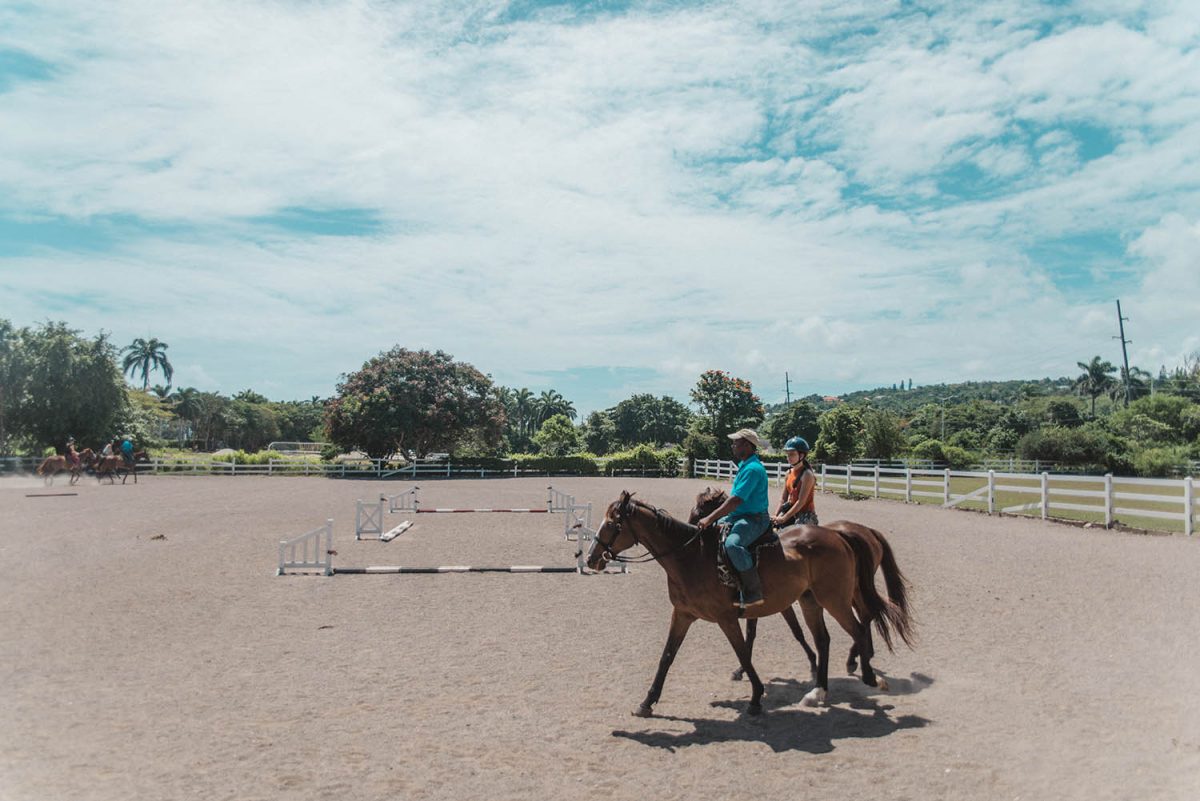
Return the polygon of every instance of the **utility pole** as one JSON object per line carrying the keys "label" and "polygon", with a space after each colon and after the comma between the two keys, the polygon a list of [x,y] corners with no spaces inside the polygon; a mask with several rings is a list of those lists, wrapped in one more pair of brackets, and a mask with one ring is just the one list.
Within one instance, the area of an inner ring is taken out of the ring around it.
{"label": "utility pole", "polygon": [[1120,336],[1112,338],[1120,339],[1122,346],[1124,369],[1123,377],[1124,389],[1124,407],[1128,407],[1130,399],[1130,377],[1127,347],[1132,342],[1125,338],[1123,323],[1129,319],[1122,316],[1121,308],[1119,298],[1116,302],[1117,307]]}
{"label": "utility pole", "polygon": [[785,383],[786,405],[790,406],[791,401],[790,396],[790,378],[789,373],[785,370]]}

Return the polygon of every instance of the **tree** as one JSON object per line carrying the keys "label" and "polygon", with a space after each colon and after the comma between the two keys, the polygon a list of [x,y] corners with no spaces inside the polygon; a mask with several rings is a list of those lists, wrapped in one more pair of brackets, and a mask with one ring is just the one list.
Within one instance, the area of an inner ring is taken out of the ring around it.
{"label": "tree", "polygon": [[155,338],[148,340],[137,338],[121,352],[125,354],[122,364],[122,372],[133,377],[140,372],[143,382],[142,391],[149,391],[149,374],[155,370],[161,370],[169,386],[173,376],[173,369],[166,355],[168,345]]}
{"label": "tree", "polygon": [[902,432],[900,419],[889,411],[879,410],[869,410],[863,416],[863,449],[865,457],[883,460],[890,460],[902,450],[905,440]]}
{"label": "tree", "polygon": [[820,431],[814,450],[815,457],[823,462],[835,464],[847,464],[858,456],[864,428],[863,415],[859,408],[847,405],[840,405],[822,414],[819,420]]}
{"label": "tree", "polygon": [[782,448],[788,439],[794,436],[801,436],[812,445],[819,434],[819,411],[811,402],[801,400],[796,402],[774,416],[768,419],[764,427],[764,434],[775,448]]}
{"label": "tree", "polygon": [[533,407],[537,410],[535,415],[538,427],[551,417],[557,415],[564,415],[570,420],[574,420],[577,415],[574,405],[554,389],[541,392]]}
{"label": "tree", "polygon": [[1091,398],[1091,417],[1095,418],[1095,402],[1097,398],[1108,393],[1116,382],[1113,375],[1118,369],[1110,362],[1101,360],[1101,356],[1095,356],[1089,363],[1077,362],[1078,367],[1085,371],[1075,379],[1074,388],[1081,395]]}
{"label": "tree", "polygon": [[16,385],[16,369],[15,360],[17,344],[17,334],[10,321],[0,318],[0,454],[10,453],[8,421],[15,407],[18,397],[15,393]]}
{"label": "tree", "polygon": [[116,352],[104,334],[86,340],[63,322],[50,322],[37,328],[9,329],[5,337],[7,355],[3,357],[7,400],[9,435],[15,435],[37,449],[52,445],[60,447],[68,436],[75,436],[82,445],[98,444],[116,433],[114,428],[127,403],[124,384],[115,362]]}
{"label": "tree", "polygon": [[669,396],[657,398],[648,393],[634,395],[620,402],[609,413],[615,427],[617,441],[626,448],[645,443],[658,446],[668,443],[680,443],[685,436],[692,416],[687,407]]}
{"label": "tree", "polygon": [[708,418],[708,433],[718,439],[720,453],[728,459],[732,454],[727,435],[743,428],[755,428],[762,422],[765,412],[760,399],[753,392],[750,382],[734,377],[723,371],[712,370],[704,372],[690,393],[691,400],[701,409],[701,414]]}
{"label": "tree", "polygon": [[1109,391],[1110,398],[1115,401],[1125,401],[1128,406],[1128,400],[1133,400],[1149,394],[1150,386],[1153,376],[1147,371],[1135,366],[1130,368],[1127,373],[1125,366],[1120,366],[1119,371],[1119,380],[1113,384]]}
{"label": "tree", "polygon": [[579,434],[566,414],[556,414],[544,421],[533,439],[538,446],[541,453],[551,456],[562,456],[578,450],[579,444]]}
{"label": "tree", "polygon": [[589,415],[584,425],[582,435],[583,444],[587,451],[597,455],[604,455],[613,450],[616,440],[616,428],[611,417],[607,412],[595,411]]}
{"label": "tree", "polygon": [[384,458],[394,453],[412,452],[419,458],[435,450],[451,451],[460,440],[475,436],[494,447],[500,444],[505,416],[503,406],[489,378],[468,363],[455,361],[445,352],[414,351],[396,347],[370,360],[358,371],[345,377],[337,388],[337,394],[326,406],[326,424],[333,442],[344,449],[361,449],[374,458]]}

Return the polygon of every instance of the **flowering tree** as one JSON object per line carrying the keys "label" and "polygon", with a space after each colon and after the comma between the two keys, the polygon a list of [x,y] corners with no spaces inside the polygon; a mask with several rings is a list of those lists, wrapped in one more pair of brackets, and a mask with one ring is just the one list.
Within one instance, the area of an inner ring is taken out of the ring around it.
{"label": "flowering tree", "polygon": [[455,361],[445,352],[415,351],[396,347],[370,360],[358,371],[345,377],[326,409],[326,424],[331,440],[344,449],[360,449],[375,459],[411,451],[419,458],[433,451],[450,451],[460,441],[470,438],[495,446],[499,443],[504,425],[504,409],[490,379],[468,363]]}
{"label": "flowering tree", "polygon": [[709,433],[717,438],[720,454],[731,457],[732,452],[726,435],[745,427],[755,428],[764,420],[764,408],[758,396],[754,394],[749,381],[731,376],[724,371],[710,370],[702,374],[697,384],[690,392],[691,399],[699,408],[702,415],[709,419]]}

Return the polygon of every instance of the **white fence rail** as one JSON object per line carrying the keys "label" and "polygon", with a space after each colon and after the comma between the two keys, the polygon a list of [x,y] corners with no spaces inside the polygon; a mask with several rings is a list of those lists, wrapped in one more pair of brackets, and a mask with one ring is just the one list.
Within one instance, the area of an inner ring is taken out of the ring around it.
{"label": "white fence rail", "polygon": [[[1173,479],[1115,478],[1111,475],[1091,476],[997,472],[935,470],[852,465],[846,466],[822,465],[817,483],[821,490],[916,502],[937,502],[945,508],[963,507],[994,513],[1018,514],[1039,512],[1042,518],[1056,517],[1055,511],[1077,512],[1111,527],[1120,517],[1168,522],[1180,525],[1187,536],[1195,533],[1198,499],[1193,478]],[[736,472],[736,464],[721,460],[696,460],[692,475],[702,478],[732,479]],[[769,477],[779,480],[786,474],[787,465],[765,464]]]}
{"label": "white fence rail", "polygon": [[[279,545],[279,565],[276,575],[283,576],[289,570],[319,570],[326,576],[333,576],[332,559],[332,535],[333,519],[328,519],[324,526],[305,533],[293,539],[281,541]],[[324,544],[321,543],[324,534]]]}

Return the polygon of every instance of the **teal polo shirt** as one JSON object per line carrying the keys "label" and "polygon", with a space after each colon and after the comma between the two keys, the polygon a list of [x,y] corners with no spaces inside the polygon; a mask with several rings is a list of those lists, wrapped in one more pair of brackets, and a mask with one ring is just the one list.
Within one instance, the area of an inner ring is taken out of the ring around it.
{"label": "teal polo shirt", "polygon": [[731,494],[741,499],[741,504],[728,516],[736,518],[756,514],[766,514],[769,508],[766,470],[755,452],[741,462],[733,483]]}

